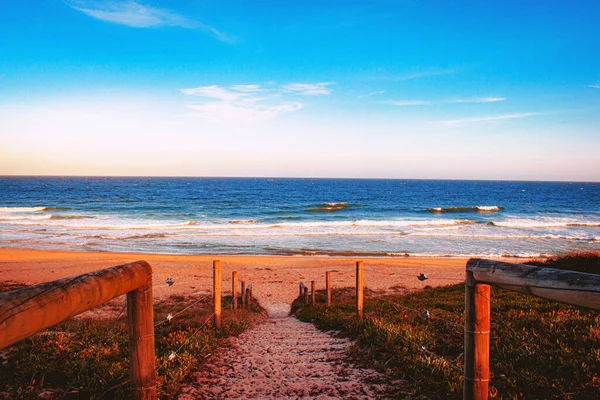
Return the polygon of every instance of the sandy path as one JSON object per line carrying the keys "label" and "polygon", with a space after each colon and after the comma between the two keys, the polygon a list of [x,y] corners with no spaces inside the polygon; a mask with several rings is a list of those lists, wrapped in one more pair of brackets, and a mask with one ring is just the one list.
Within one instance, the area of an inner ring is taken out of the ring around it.
{"label": "sandy path", "polygon": [[360,399],[386,398],[386,386],[382,383],[385,377],[373,370],[358,368],[348,363],[344,354],[350,343],[347,339],[335,338],[326,333],[318,331],[312,324],[301,322],[291,317],[273,318],[233,340],[233,346],[212,357],[202,370],[192,374],[192,383],[183,387],[179,400],[190,400],[200,398],[215,399],[278,398],[310,398],[327,399],[331,398]]}

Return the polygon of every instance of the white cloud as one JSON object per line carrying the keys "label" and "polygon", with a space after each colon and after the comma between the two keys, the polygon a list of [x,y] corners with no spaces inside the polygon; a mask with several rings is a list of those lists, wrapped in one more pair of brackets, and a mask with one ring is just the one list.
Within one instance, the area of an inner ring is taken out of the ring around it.
{"label": "white cloud", "polygon": [[234,85],[233,84],[232,89],[239,92],[248,93],[254,93],[263,91],[266,90],[260,87],[262,86],[255,84],[248,84],[246,85]]}
{"label": "white cloud", "polygon": [[506,120],[513,119],[524,118],[533,116],[540,115],[540,113],[532,112],[528,112],[524,113],[516,113],[490,116],[476,117],[467,118],[451,120],[440,121],[442,124],[451,126],[464,124],[485,122]]}
{"label": "white cloud", "polygon": [[588,85],[588,87],[596,89],[600,89],[600,83],[598,84],[596,84]]}
{"label": "white cloud", "polygon": [[133,0],[117,1],[79,0],[67,1],[68,6],[89,16],[102,21],[114,23],[136,28],[149,28],[165,26],[181,27],[191,29],[200,29],[206,31],[219,40],[224,42],[233,43],[233,39],[216,29],[173,12],[167,9],[163,9],[144,5]]}
{"label": "white cloud", "polygon": [[504,97],[482,97],[480,98],[473,98],[459,99],[451,100],[452,103],[485,103],[498,102],[508,100]]}
{"label": "white cloud", "polygon": [[421,100],[391,100],[387,101],[383,101],[380,103],[386,104],[390,104],[396,106],[402,107],[407,106],[418,106],[429,105],[432,103]]}
{"label": "white cloud", "polygon": [[202,117],[213,121],[246,122],[255,122],[275,118],[278,114],[292,112],[299,110],[303,107],[303,103],[283,99],[281,95],[288,91],[277,87],[266,87],[256,84],[248,85],[233,85],[227,88],[214,85],[179,90],[184,94],[201,97],[212,100],[202,104],[188,104],[187,108],[197,111]]}
{"label": "white cloud", "polygon": [[390,73],[387,71],[382,70],[378,70],[376,75],[367,79],[375,80],[396,81],[405,81],[435,76],[442,75],[454,74],[458,72],[457,69],[447,68],[445,69],[436,69],[416,71],[405,73],[398,74]]}
{"label": "white cloud", "polygon": [[249,96],[248,94],[234,88],[233,86],[231,91],[220,87],[216,85],[212,85],[210,86],[199,87],[187,89],[181,89],[181,92],[184,94],[204,97],[216,99],[229,102],[233,101]]}
{"label": "white cloud", "polygon": [[[488,103],[504,101],[507,99],[503,97],[481,97],[479,98],[471,98],[448,100],[435,101],[413,100],[394,100],[380,101],[384,104],[389,104],[397,106],[418,106],[431,105],[453,103]],[[376,94],[384,92],[382,91],[380,92],[372,92]],[[358,96],[360,97],[364,97],[366,96]]]}
{"label": "white cloud", "polygon": [[302,104],[298,102],[286,103],[277,105],[259,104],[239,104],[227,102],[209,102],[209,103],[198,105],[188,105],[187,108],[197,111],[204,118],[217,122],[256,122],[276,117],[279,113],[291,112],[296,111],[302,108]]}
{"label": "white cloud", "polygon": [[309,96],[324,95],[329,95],[331,92],[331,88],[327,87],[335,83],[333,82],[320,82],[318,83],[295,83],[287,84],[283,86],[284,91],[291,92],[301,95]]}
{"label": "white cloud", "polygon": [[380,90],[378,91],[374,91],[364,95],[361,95],[357,96],[357,98],[361,98],[370,97],[382,94],[386,93],[385,92],[384,90]]}

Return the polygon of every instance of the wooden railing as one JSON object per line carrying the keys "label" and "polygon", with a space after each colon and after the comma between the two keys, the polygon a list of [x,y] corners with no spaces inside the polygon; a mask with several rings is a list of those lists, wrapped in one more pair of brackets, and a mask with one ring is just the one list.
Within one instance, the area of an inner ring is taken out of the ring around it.
{"label": "wooden railing", "polygon": [[568,304],[600,310],[600,275],[524,265],[477,259],[470,259],[466,267],[465,298],[464,372],[464,386],[463,399],[487,400],[490,376],[489,359],[491,285]]}
{"label": "wooden railing", "polygon": [[152,267],[144,261],[137,262],[62,279],[0,294],[0,349],[7,347],[40,331],[102,304],[126,293],[129,339],[130,367],[132,398],[137,399],[156,399],[156,380],[152,286]]}

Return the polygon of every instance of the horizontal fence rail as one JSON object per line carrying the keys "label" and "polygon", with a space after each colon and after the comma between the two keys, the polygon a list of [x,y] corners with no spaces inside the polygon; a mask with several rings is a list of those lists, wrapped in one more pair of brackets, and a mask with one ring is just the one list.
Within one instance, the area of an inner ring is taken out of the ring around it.
{"label": "horizontal fence rail", "polygon": [[464,369],[464,384],[463,399],[487,400],[489,393],[490,370],[489,365],[491,290],[490,285],[563,303],[600,310],[600,275],[548,268],[479,259],[470,259],[466,266],[465,297]]}
{"label": "horizontal fence rail", "polygon": [[480,259],[470,259],[467,264],[466,270],[472,273],[475,281],[543,298],[568,304],[600,310],[600,275],[526,265],[509,263]]}
{"label": "horizontal fence rail", "polygon": [[7,347],[40,331],[102,304],[123,294],[127,294],[127,306],[130,358],[130,366],[132,397],[136,399],[156,399],[156,380],[152,286],[152,268],[146,261],[138,261],[132,263],[62,279],[0,294],[0,349]]}

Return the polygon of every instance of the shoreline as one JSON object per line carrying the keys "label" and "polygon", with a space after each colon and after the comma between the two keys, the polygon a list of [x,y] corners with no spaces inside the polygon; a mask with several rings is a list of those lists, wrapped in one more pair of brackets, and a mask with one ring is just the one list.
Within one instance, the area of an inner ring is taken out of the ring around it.
{"label": "shoreline", "polygon": [[7,250],[7,251],[16,250],[51,252],[113,254],[138,254],[158,256],[214,257],[263,257],[267,258],[271,257],[282,258],[288,257],[303,258],[333,258],[346,259],[350,258],[373,259],[459,259],[482,258],[498,260],[522,260],[526,261],[531,259],[552,257],[556,254],[523,255],[511,254],[492,255],[486,254],[436,254],[432,255],[428,254],[401,252],[403,253],[385,252],[367,252],[345,251],[296,251],[292,250],[279,252],[266,253],[179,253],[134,251],[92,250],[81,250],[54,248],[14,247],[0,247],[0,251]]}
{"label": "shoreline", "polygon": [[[123,253],[0,248],[0,275],[5,283],[12,282],[33,285],[144,259],[153,266],[153,294],[156,300],[175,295],[184,295],[194,293],[212,293],[212,260],[219,259],[222,265],[222,281],[224,294],[231,293],[231,271],[238,271],[239,279],[253,283],[253,294],[265,309],[280,310],[288,306],[297,297],[299,281],[308,284],[314,279],[318,291],[324,288],[325,272],[332,271],[332,287],[350,287],[355,285],[355,261],[365,262],[365,286],[379,294],[404,293],[421,289],[427,286],[440,286],[464,282],[467,257],[392,257],[384,258],[362,257],[285,256],[178,255],[138,253]],[[430,278],[425,281],[418,281],[417,276],[423,272]],[[171,287],[165,283],[167,278],[171,278],[176,282]]]}

